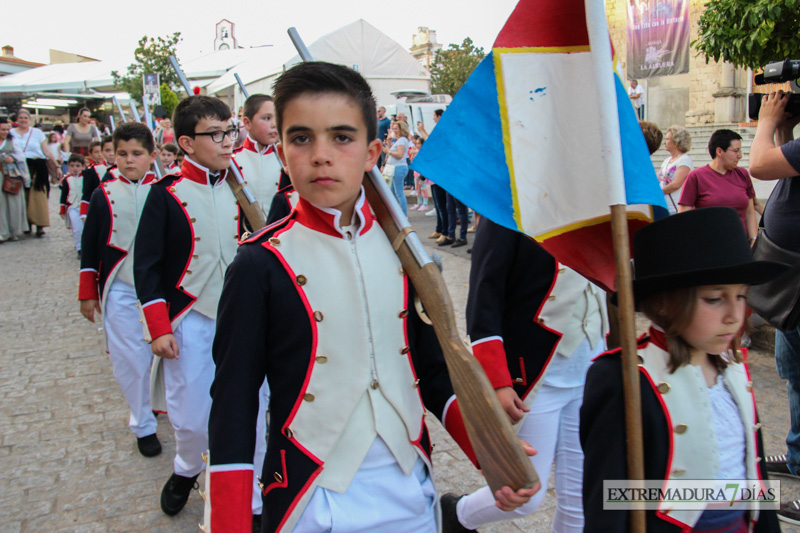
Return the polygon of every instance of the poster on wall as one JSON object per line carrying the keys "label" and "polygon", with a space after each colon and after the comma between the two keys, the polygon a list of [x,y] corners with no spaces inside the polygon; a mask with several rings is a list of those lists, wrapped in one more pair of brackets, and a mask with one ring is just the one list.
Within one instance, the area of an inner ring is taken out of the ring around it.
{"label": "poster on wall", "polygon": [[627,0],[627,79],[641,79],[689,72],[690,25],[689,14],[690,0]]}

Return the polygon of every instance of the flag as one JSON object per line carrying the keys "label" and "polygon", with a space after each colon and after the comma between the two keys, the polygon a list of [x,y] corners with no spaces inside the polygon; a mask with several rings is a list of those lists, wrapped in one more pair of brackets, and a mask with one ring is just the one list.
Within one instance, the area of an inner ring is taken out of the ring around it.
{"label": "flag", "polygon": [[498,36],[490,53],[484,58],[455,97],[415,159],[412,168],[432,180],[475,211],[501,225],[532,237],[561,262],[608,290],[614,287],[615,272],[610,224],[610,205],[627,205],[630,233],[667,212],[645,141],[619,73],[615,70],[602,0],[541,0],[521,0]]}

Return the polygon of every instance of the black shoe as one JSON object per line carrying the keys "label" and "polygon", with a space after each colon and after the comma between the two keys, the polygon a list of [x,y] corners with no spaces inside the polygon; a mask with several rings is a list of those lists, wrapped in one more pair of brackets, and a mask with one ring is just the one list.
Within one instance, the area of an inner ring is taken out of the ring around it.
{"label": "black shoe", "polygon": [[158,455],[162,452],[162,447],[155,433],[144,437],[137,438],[137,446],[140,454],[146,457],[154,457]]}
{"label": "black shoe", "polygon": [[454,248],[461,247],[467,245],[468,243],[467,239],[460,239],[462,238],[455,240],[451,247]]}
{"label": "black shoe", "polygon": [[769,474],[797,479],[800,479],[800,475],[799,477],[788,464],[787,460],[787,456],[782,454],[782,455],[769,456],[765,457],[766,469]]}
{"label": "black shoe", "polygon": [[44,230],[42,228],[38,228],[35,234],[36,238],[40,238],[46,234]]}
{"label": "black shoe", "polygon": [[445,239],[438,243],[438,246],[445,246],[452,245],[455,241],[455,239],[448,237],[445,238]]}
{"label": "black shoe", "polygon": [[184,507],[189,497],[191,490],[196,487],[196,481],[199,474],[192,477],[185,477],[173,473],[162,489],[161,498],[161,508],[164,513],[171,516],[178,514]]}
{"label": "black shoe", "polygon": [[441,497],[442,523],[442,533],[461,533],[476,532],[476,530],[471,530],[464,527],[458,520],[456,507],[458,502],[462,496],[457,495],[453,493],[446,493]]}
{"label": "black shoe", "polygon": [[261,523],[262,515],[253,515],[252,522],[252,533],[261,533]]}
{"label": "black shoe", "polygon": [[796,500],[785,503],[782,503],[779,510],[777,512],[778,519],[783,522],[800,525],[800,500]]}

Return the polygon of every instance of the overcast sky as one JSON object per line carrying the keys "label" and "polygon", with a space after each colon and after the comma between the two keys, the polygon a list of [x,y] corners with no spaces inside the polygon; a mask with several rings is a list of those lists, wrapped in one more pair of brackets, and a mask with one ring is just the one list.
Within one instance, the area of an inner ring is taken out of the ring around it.
{"label": "overcast sky", "polygon": [[52,0],[36,0],[31,3],[5,0],[3,11],[4,26],[0,45],[12,44],[17,58],[49,64],[49,49],[54,48],[103,60],[132,60],[136,44],[143,35],[158,36],[180,31],[184,40],[178,49],[181,61],[212,51],[215,25],[222,17],[234,22],[238,45],[246,47],[288,42],[287,29],[294,25],[306,43],[362,18],[406,48],[411,47],[411,39],[421,25],[437,31],[437,41],[445,45],[461,41],[468,36],[487,51],[516,4],[516,0],[437,0],[406,2],[370,0],[298,0],[279,2],[272,0],[139,0],[129,3],[118,0],[83,0],[77,3]]}

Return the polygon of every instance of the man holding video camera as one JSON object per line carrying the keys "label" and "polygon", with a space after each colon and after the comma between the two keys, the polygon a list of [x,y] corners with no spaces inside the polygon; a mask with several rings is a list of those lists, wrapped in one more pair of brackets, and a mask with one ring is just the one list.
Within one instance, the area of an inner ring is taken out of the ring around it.
{"label": "man holding video camera", "polygon": [[[752,144],[750,156],[750,172],[753,177],[762,180],[779,180],[770,196],[764,215],[764,229],[770,240],[785,250],[800,253],[800,140],[794,140],[793,129],[800,121],[800,114],[791,115],[785,111],[792,94],[779,91],[762,97],[756,134]],[[776,330],[775,355],[776,365],[780,376],[788,381],[787,389],[790,409],[791,427],[786,440],[788,450],[786,455],[767,457],[767,470],[771,473],[800,479],[800,325],[788,330]],[[800,499],[782,505],[778,514],[781,521],[800,524]]]}

